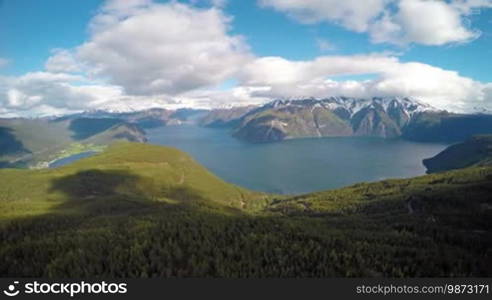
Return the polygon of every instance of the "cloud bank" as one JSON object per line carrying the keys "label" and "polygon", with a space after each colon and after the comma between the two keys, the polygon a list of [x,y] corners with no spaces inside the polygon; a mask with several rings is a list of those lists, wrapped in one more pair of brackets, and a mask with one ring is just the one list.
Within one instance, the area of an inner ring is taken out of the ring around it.
{"label": "cloud bank", "polygon": [[[184,107],[209,108],[263,103],[278,98],[343,96],[362,97],[385,96],[403,96],[416,97],[437,107],[454,111],[473,111],[476,107],[492,109],[492,83],[484,83],[462,76],[456,72],[417,62],[407,62],[390,53],[351,55],[326,55],[303,61],[294,61],[279,57],[259,57],[254,54],[244,38],[230,33],[233,19],[220,9],[220,3],[204,8],[173,2],[159,4],[149,0],[112,1],[106,1],[89,25],[90,35],[87,41],[72,49],[54,49],[51,57],[45,62],[45,70],[14,77],[0,76],[0,116],[41,116],[99,109],[126,111],[157,107],[173,108]],[[397,9],[389,11],[390,0],[374,0],[362,9],[359,1],[338,1],[262,0],[261,4],[285,12],[302,22],[334,22],[351,30],[369,33],[374,40],[383,42],[406,43],[417,42],[432,45],[454,42],[463,42],[474,38],[477,33],[463,25],[463,16],[469,15],[474,7],[482,7],[492,4],[486,0],[445,2],[414,0],[398,0]],[[411,22],[413,15],[425,6],[427,22]],[[357,76],[366,76],[362,81]]]}
{"label": "cloud bank", "polygon": [[414,44],[433,45],[441,45],[468,42],[478,37],[480,32],[467,27],[467,18],[478,9],[492,7],[492,0],[453,0],[449,1],[439,0],[369,0],[365,1],[353,0],[338,1],[334,0],[259,0],[260,5],[266,8],[272,8],[278,11],[285,13],[290,17],[300,22],[309,24],[320,23],[335,23],[351,31],[368,33],[374,43],[387,43],[401,45]]}
{"label": "cloud bank", "polygon": [[145,95],[168,94],[174,95],[198,88],[216,85],[227,79],[237,71],[250,57],[248,47],[241,37],[228,35],[229,23],[231,19],[215,8],[200,10],[182,4],[172,3],[165,5],[150,4],[143,6],[131,6],[132,0],[123,7],[116,7],[111,4],[124,2],[110,2],[91,23],[92,33],[90,40],[76,49],[76,55],[85,64],[90,67],[91,74],[95,76],[108,77],[111,83],[122,86],[129,94]]}

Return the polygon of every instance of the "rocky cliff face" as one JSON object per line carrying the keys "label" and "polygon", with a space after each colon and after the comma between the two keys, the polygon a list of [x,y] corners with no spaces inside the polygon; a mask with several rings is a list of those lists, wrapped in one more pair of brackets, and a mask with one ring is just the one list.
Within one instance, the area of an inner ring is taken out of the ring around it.
{"label": "rocky cliff face", "polygon": [[416,100],[407,98],[382,98],[360,99],[341,97],[335,97],[326,99],[286,100],[280,100],[272,102],[250,112],[243,117],[235,133],[236,136],[253,142],[266,142],[292,138],[309,137],[369,136],[374,137],[392,138],[402,136],[405,129],[418,114],[425,113],[436,113],[437,110]]}

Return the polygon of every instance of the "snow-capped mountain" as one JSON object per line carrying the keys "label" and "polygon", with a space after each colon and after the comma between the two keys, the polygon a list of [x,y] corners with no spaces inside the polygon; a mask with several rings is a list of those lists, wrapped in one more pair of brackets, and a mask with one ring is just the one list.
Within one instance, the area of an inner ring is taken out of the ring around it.
{"label": "snow-capped mountain", "polygon": [[400,109],[408,115],[411,116],[414,114],[426,111],[439,111],[430,105],[413,98],[391,97],[376,97],[367,99],[361,98],[337,97],[331,97],[329,98],[319,99],[311,98],[307,99],[285,100],[275,100],[263,106],[263,109],[273,108],[277,109],[285,107],[304,107],[308,106],[324,108],[334,111],[346,111],[351,117],[363,109],[373,108],[371,109],[380,109],[387,112],[396,109]]}
{"label": "snow-capped mountain", "polygon": [[444,112],[437,109],[416,99],[397,97],[377,97],[365,99],[342,97],[331,97],[323,99],[277,100],[269,103],[245,115],[236,133],[238,137],[253,141],[273,141],[292,138],[305,137],[346,136],[375,136],[388,138],[401,136],[405,128],[420,115],[424,113],[440,114]]}

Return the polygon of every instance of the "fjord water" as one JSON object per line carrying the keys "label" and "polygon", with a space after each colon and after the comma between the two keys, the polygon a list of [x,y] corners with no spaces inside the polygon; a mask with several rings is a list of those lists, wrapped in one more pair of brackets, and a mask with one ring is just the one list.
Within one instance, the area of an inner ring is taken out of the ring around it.
{"label": "fjord water", "polygon": [[72,163],[83,158],[89,157],[97,153],[98,152],[91,151],[87,151],[89,152],[84,152],[76,154],[66,157],[56,160],[48,165],[51,168],[55,168]]}
{"label": "fjord water", "polygon": [[360,182],[366,182],[394,178],[405,178],[426,174],[422,160],[433,156],[446,148],[447,144],[417,143],[408,141],[373,138],[333,138],[288,140],[283,142],[264,144],[252,144],[240,141],[230,135],[229,130],[206,128],[189,125],[161,127],[147,130],[148,143],[175,147],[188,153],[200,163],[224,180],[250,189],[267,192],[289,194],[299,194],[342,187]]}

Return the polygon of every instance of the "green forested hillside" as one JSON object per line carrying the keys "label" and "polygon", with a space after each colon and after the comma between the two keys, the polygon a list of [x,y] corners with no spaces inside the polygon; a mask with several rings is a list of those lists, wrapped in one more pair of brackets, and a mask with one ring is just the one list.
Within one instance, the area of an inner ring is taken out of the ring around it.
{"label": "green forested hillside", "polygon": [[293,197],[284,197],[251,192],[222,181],[197,164],[187,155],[175,149],[132,143],[119,143],[100,154],[57,169],[45,170],[0,170],[0,276],[71,277],[273,277],[388,276],[402,277],[417,276],[490,276],[492,268],[492,198],[492,167],[473,168],[403,180],[392,180],[369,184],[360,184],[343,189]]}
{"label": "green forested hillside", "polygon": [[428,173],[432,173],[475,166],[483,166],[492,165],[492,135],[477,135],[461,143],[449,147],[434,157],[422,161],[428,170]]}
{"label": "green forested hillside", "polygon": [[457,114],[445,112],[426,112],[416,115],[414,119],[410,122],[408,126],[404,128],[402,137],[406,139],[423,142],[461,142],[470,138],[475,135],[492,134],[492,115],[488,114]]}

